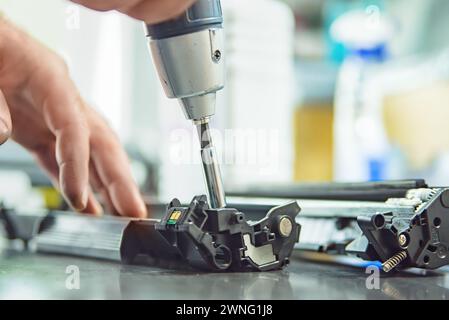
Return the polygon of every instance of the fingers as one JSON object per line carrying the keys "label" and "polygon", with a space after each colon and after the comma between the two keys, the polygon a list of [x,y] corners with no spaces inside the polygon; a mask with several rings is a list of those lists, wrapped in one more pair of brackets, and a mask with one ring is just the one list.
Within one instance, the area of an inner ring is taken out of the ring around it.
{"label": "fingers", "polygon": [[41,116],[30,104],[28,101],[19,96],[13,96],[15,95],[9,97],[11,115],[15,125],[12,132],[12,138],[18,143],[31,152],[41,167],[46,171],[55,187],[59,188],[59,183],[58,179],[59,173],[59,168],[55,158],[55,141],[54,137],[45,125]]}
{"label": "fingers", "polygon": [[[61,59],[12,25],[8,23],[4,26],[6,38],[4,42],[0,41],[0,56],[2,72],[0,76],[0,84],[12,92],[17,92],[17,88],[22,88],[27,94],[19,95],[13,94],[14,98],[20,97],[22,101],[16,101],[14,109],[14,123],[18,123],[17,130],[13,130],[13,138],[32,152],[51,177],[55,179],[54,184],[58,186],[68,203],[76,210],[83,211],[98,212],[99,205],[94,201],[88,186],[89,140],[89,133],[85,119],[82,101],[74,85],[70,79],[66,68]],[[52,149],[53,153],[45,153]]]}
{"label": "fingers", "polygon": [[[59,184],[59,167],[57,162],[55,158],[55,150],[56,148],[54,143],[48,143],[46,148],[36,149],[34,155],[36,159],[39,164],[47,173],[52,181],[55,188],[60,189]],[[96,199],[91,189],[89,189],[88,199],[85,208],[80,212],[84,213],[96,215],[102,215],[103,211],[102,207]]]}
{"label": "fingers", "polygon": [[101,185],[107,192],[106,199],[120,215],[136,217],[142,218],[147,216],[146,207],[142,199],[138,189],[132,177],[127,156],[109,127],[98,119],[94,119],[95,123],[91,141],[91,158],[96,172]]}
{"label": "fingers", "polygon": [[107,188],[102,183],[94,164],[91,161],[90,168],[90,179],[91,185],[95,191],[99,194],[102,199],[105,206],[108,212],[115,215],[119,215],[118,211],[115,209],[111,199],[109,196]]}
{"label": "fingers", "polygon": [[101,0],[71,0],[74,2],[95,10],[103,11],[112,10],[116,10],[126,14],[132,17],[146,22],[147,23],[158,23],[175,17],[179,15],[191,6],[196,0],[107,0],[109,1]]}
{"label": "fingers", "polygon": [[89,161],[89,132],[84,113],[84,107],[81,99],[76,89],[65,71],[56,68],[35,73],[30,79],[29,84],[29,88],[36,105],[42,114],[45,123],[56,139],[56,158],[59,168],[59,179],[61,191],[69,204],[78,211],[82,211],[86,208],[89,199],[88,178],[89,171],[88,167]]}
{"label": "fingers", "polygon": [[161,22],[177,17],[190,7],[195,1],[193,0],[144,0],[133,6],[128,6],[124,8],[117,10],[132,17],[152,24]]}
{"label": "fingers", "polygon": [[88,185],[88,160],[89,162],[88,138],[85,132],[81,131],[85,129],[77,123],[74,123],[69,125],[60,127],[55,133],[56,137],[56,159],[58,163],[60,172],[59,176],[60,186],[63,193],[71,206],[80,211],[86,209],[89,194]]}
{"label": "fingers", "polygon": [[0,145],[6,142],[10,136],[11,134],[11,130],[12,124],[11,117],[7,103],[5,98],[1,90],[0,91]]}
{"label": "fingers", "polygon": [[108,1],[102,0],[72,0],[72,2],[74,2],[94,10],[101,11],[117,10],[118,9],[123,7],[128,4],[129,6],[133,6],[142,1],[143,0],[106,0]]}
{"label": "fingers", "polygon": [[103,210],[100,204],[92,191],[93,190],[89,190],[88,200],[86,206],[86,207],[83,211],[82,209],[82,213],[91,214],[99,216],[103,213]]}
{"label": "fingers", "polygon": [[[141,203],[140,195],[131,176],[126,155],[112,132],[98,115],[86,107],[85,111],[89,114],[88,118],[96,118],[92,123],[100,123],[89,130],[100,133],[92,135],[92,149],[96,150],[101,149],[99,160],[95,161],[97,165],[91,159],[89,167],[89,181],[92,188],[103,198],[109,213],[141,217],[146,216],[145,207]],[[10,97],[12,118],[15,124],[12,137],[18,142],[34,154],[38,162],[50,176],[55,186],[60,190],[60,167],[56,159],[57,145],[55,137],[46,125],[42,115],[24,99],[20,97]],[[102,210],[92,191],[88,188],[88,198],[85,208],[79,211],[84,213],[101,214]],[[105,172],[103,182],[98,173],[96,166]],[[111,166],[117,166],[117,170],[109,170]],[[124,185],[125,187],[114,187],[114,185]],[[103,158],[108,158],[106,164]],[[101,143],[95,143],[98,139]],[[115,190],[123,190],[119,192]]]}
{"label": "fingers", "polygon": [[[57,56],[10,24],[1,27],[7,28],[6,37],[0,38],[0,86],[7,97],[10,107],[12,96],[17,96],[23,99],[10,109],[14,123],[11,134],[15,140],[33,152],[39,162],[51,176],[71,207],[79,211],[99,213],[99,205],[89,187],[89,162],[93,161],[107,201],[111,203],[114,210],[123,215],[142,217],[146,215],[145,205],[133,180],[126,155],[111,130],[101,121],[103,130],[98,131],[90,126],[87,119],[93,111],[85,106],[68,74],[67,68]],[[11,133],[11,120],[3,93],[0,98],[0,118],[6,122]],[[91,156],[90,149],[94,151]]]}

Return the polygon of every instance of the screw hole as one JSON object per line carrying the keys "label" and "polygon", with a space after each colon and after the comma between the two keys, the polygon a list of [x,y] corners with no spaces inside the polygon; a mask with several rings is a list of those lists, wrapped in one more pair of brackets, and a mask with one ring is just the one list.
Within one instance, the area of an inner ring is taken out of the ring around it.
{"label": "screw hole", "polygon": [[439,227],[441,224],[441,219],[438,217],[436,217],[433,221],[433,223],[435,227]]}
{"label": "screw hole", "polygon": [[217,267],[221,269],[227,269],[230,265],[232,261],[232,256],[231,252],[228,247],[227,247],[223,245],[219,245],[216,249],[216,253],[214,257],[214,260]]}
{"label": "screw hole", "polygon": [[423,260],[425,264],[428,264],[430,260],[430,257],[426,255],[426,257],[425,255]]}
{"label": "screw hole", "polygon": [[385,223],[385,217],[381,214],[376,214],[373,218],[372,223],[373,221],[374,226],[378,229],[380,229],[384,227]]}

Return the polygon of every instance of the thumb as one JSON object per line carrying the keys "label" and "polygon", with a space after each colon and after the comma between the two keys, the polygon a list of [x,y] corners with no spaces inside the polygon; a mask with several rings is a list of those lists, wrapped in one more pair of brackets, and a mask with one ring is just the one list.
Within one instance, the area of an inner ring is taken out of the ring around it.
{"label": "thumb", "polygon": [[11,117],[7,103],[5,98],[1,90],[0,91],[0,145],[6,142],[7,141],[11,134],[12,124]]}

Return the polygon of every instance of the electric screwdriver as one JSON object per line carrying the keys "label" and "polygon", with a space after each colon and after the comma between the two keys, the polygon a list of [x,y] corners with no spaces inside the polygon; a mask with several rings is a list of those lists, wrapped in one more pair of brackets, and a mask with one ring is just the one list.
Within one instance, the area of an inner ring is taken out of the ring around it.
{"label": "electric screwdriver", "polygon": [[146,33],[149,40],[149,46],[158,74],[167,97],[178,99],[187,119],[192,120],[197,129],[200,142],[204,175],[208,192],[210,205],[213,208],[221,208],[226,206],[224,189],[217,157],[209,129],[209,119],[215,113],[216,93],[224,87],[224,79],[223,22],[221,5],[219,0],[198,0],[178,18],[152,25],[145,24]]}

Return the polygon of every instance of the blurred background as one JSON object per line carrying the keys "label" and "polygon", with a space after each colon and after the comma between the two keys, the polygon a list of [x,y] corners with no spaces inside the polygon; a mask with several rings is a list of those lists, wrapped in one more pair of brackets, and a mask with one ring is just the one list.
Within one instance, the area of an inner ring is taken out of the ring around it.
{"label": "blurred background", "polygon": [[[222,0],[225,20],[227,76],[226,88],[219,95],[217,115],[213,120],[227,189],[264,185],[268,187],[301,182],[362,181],[410,178],[424,178],[432,185],[449,185],[449,127],[445,122],[449,117],[449,41],[446,33],[449,28],[449,0]],[[165,98],[153,67],[141,23],[115,13],[100,13],[85,9],[63,0],[0,0],[0,9],[12,20],[66,59],[73,78],[85,99],[103,114],[113,128],[117,131],[131,158],[135,178],[146,195],[165,201],[173,197],[188,201],[193,195],[205,192],[196,137],[191,125],[184,117],[176,102]],[[27,152],[11,141],[0,147],[0,196],[10,204],[59,206],[62,201]]]}

